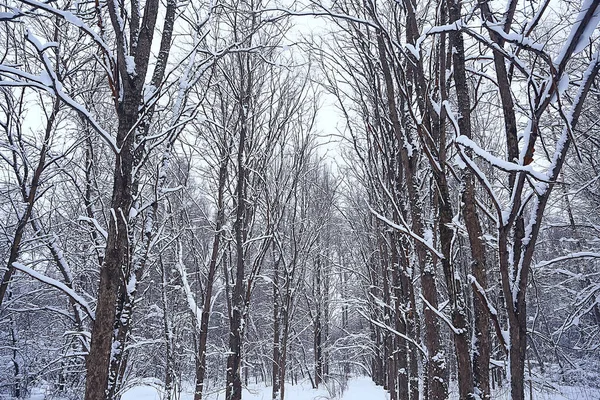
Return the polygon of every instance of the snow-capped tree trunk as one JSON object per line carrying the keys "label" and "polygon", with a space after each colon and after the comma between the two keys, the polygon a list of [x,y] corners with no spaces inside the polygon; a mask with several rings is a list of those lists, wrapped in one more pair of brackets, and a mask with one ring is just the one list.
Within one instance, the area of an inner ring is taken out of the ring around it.
{"label": "snow-capped tree trunk", "polygon": [[246,179],[247,179],[244,154],[248,124],[246,113],[248,109],[250,78],[246,87],[245,81],[239,95],[241,119],[237,150],[236,193],[236,217],[234,225],[235,237],[235,255],[234,282],[231,294],[231,305],[229,345],[229,351],[227,362],[226,400],[240,400],[242,395],[241,365],[242,361],[243,337],[245,326],[246,307],[245,295],[246,291],[245,258],[244,243],[247,237],[246,196]]}

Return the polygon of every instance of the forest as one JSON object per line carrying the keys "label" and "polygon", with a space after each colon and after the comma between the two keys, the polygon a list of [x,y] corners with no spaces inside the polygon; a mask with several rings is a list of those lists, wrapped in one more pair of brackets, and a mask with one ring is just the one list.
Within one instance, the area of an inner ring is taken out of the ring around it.
{"label": "forest", "polygon": [[600,34],[600,1],[591,0],[0,0],[0,399],[30,399],[42,389],[47,399],[119,400],[130,388],[143,385],[159,388],[163,400],[222,398],[240,400],[249,385],[262,385],[273,400],[295,400],[287,394],[301,381],[313,389],[326,388],[333,399],[356,377],[368,377],[393,400],[492,399],[501,397],[520,400],[565,386],[600,388]]}

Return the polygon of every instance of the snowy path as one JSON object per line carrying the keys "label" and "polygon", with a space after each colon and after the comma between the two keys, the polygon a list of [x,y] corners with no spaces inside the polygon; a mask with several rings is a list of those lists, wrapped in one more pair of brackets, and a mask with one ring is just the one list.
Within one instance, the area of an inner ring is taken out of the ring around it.
{"label": "snowy path", "polygon": [[[286,384],[286,400],[327,400],[331,399],[342,400],[388,400],[389,396],[383,388],[375,385],[368,377],[360,377],[349,380],[347,389],[340,396],[339,386],[335,385],[337,393],[329,392],[325,387],[317,390],[312,389],[308,383],[296,385]],[[534,400],[600,400],[600,390],[598,389],[580,387],[560,386],[560,393],[546,391],[541,393],[534,390]],[[156,389],[147,386],[133,388],[123,395],[122,400],[161,400],[160,394]],[[260,385],[250,385],[249,389],[244,389],[243,400],[271,400],[271,388]],[[497,400],[506,400],[510,399],[507,386],[496,391],[493,398]],[[208,400],[224,400],[225,396],[223,391],[209,396]],[[180,400],[190,400],[194,397],[189,393],[183,393]],[[451,400],[459,397],[450,395]]]}
{"label": "snowy path", "polygon": [[[384,389],[375,385],[368,377],[361,377],[353,379],[348,382],[348,387],[342,394],[342,398],[338,397],[340,393],[331,393],[325,388],[321,388],[317,390],[312,389],[308,383],[296,385],[286,384],[286,400],[324,400],[328,399],[353,400],[385,400],[389,397]],[[161,395],[156,389],[146,386],[139,386],[131,389],[123,395],[122,400],[161,400]],[[243,400],[271,400],[271,388],[260,385],[250,385],[248,389],[244,389]],[[211,400],[223,400],[225,396],[224,392],[214,394],[207,399]],[[181,400],[190,400],[194,397],[188,393],[182,393]],[[335,385],[335,390],[339,391],[339,386]]]}

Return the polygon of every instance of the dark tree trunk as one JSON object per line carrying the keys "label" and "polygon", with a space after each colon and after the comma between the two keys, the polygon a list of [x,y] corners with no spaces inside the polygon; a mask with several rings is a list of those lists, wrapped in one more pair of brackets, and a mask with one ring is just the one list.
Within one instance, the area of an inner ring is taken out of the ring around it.
{"label": "dark tree trunk", "polygon": [[[285,400],[285,380],[287,368],[287,360],[290,317],[289,312],[289,308],[291,305],[291,293],[288,286],[286,292],[286,296],[284,300],[285,304],[281,312],[281,320],[283,324],[279,352],[280,350],[280,375],[279,379],[280,389],[280,400]],[[285,285],[289,285],[289,276],[288,281]]]}
{"label": "dark tree trunk", "polygon": [[[113,332],[115,328],[117,308],[123,309],[124,304],[118,305],[119,295],[124,286],[123,276],[128,276],[131,271],[130,212],[133,202],[134,180],[133,171],[142,158],[136,155],[143,154],[145,145],[143,142],[136,145],[135,140],[140,138],[135,127],[140,117],[140,111],[143,100],[143,90],[148,69],[159,6],[159,0],[147,0],[139,30],[132,28],[131,33],[136,40],[131,40],[130,54],[126,54],[126,48],[124,27],[121,21],[122,10],[117,8],[117,3],[109,3],[108,8],[111,23],[117,42],[117,64],[114,71],[117,84],[121,89],[120,97],[116,95],[118,122],[110,215],[105,256],[100,271],[100,279],[97,298],[96,319],[92,328],[90,350],[86,362],[87,375],[86,379],[85,400],[112,400],[108,390],[111,358],[118,359],[123,357],[123,352],[112,354]],[[170,47],[170,38],[173,22],[170,18],[173,2],[169,2],[159,55],[152,81],[162,82]],[[139,9],[132,8],[131,18],[132,24],[140,18]],[[128,70],[127,65],[131,63],[126,60],[129,56],[133,57],[134,72]],[[110,391],[114,392],[114,385]]]}
{"label": "dark tree trunk", "polygon": [[[395,318],[395,330],[404,335],[407,335],[406,316],[402,309],[402,304],[409,304],[407,293],[408,288],[404,288],[401,280],[402,268],[400,261],[398,248],[401,242],[396,234],[392,234],[390,239],[391,243],[391,257],[392,265],[393,287]],[[395,337],[395,343],[394,360],[396,369],[395,373],[397,376],[397,397],[401,400],[408,400],[410,395],[409,388],[409,377],[407,344],[405,340],[399,337]]]}
{"label": "dark tree trunk", "polygon": [[322,266],[320,257],[318,256],[316,261],[315,284],[315,301],[316,307],[314,321],[314,344],[315,372],[315,387],[318,388],[320,383],[323,382],[323,372],[322,329],[322,284],[321,273]]}
{"label": "dark tree trunk", "polygon": [[[121,109],[117,142],[120,152],[116,157],[111,205],[111,213],[112,217],[109,221],[108,237],[104,262],[100,272],[100,280],[97,299],[96,316],[92,330],[90,349],[86,364],[87,371],[85,400],[108,400],[109,366],[111,361],[113,334],[116,312],[116,305],[119,292],[123,286],[122,278],[123,272],[129,263],[129,236],[128,217],[132,203],[131,189],[132,183],[133,153],[132,155],[133,135],[127,135],[137,119],[139,97],[135,97],[130,94],[124,100]],[[120,353],[113,356],[120,357]]]}
{"label": "dark tree trunk", "polygon": [[161,272],[162,283],[161,288],[163,316],[163,323],[165,347],[165,358],[166,362],[165,369],[164,392],[164,396],[163,400],[171,400],[173,396],[175,375],[175,359],[173,341],[173,329],[171,321],[169,318],[168,297],[167,293],[168,285],[168,278],[166,269],[161,259],[159,259],[159,263]]}
{"label": "dark tree trunk", "polygon": [[274,332],[273,341],[272,379],[272,399],[277,400],[281,398],[281,394],[280,392],[281,388],[280,384],[281,380],[281,353],[280,348],[281,340],[280,335],[281,331],[280,322],[280,300],[279,277],[279,260],[274,260],[273,279],[273,328]]}
{"label": "dark tree trunk", "polygon": [[228,173],[227,171],[229,156],[229,151],[224,150],[221,156],[221,165],[219,171],[219,183],[217,203],[217,214],[215,230],[215,235],[211,252],[208,274],[205,285],[204,301],[202,310],[196,362],[196,382],[195,387],[194,400],[201,400],[203,395],[204,383],[206,375],[206,353],[209,323],[210,319],[213,286],[218,265],[218,259],[223,226],[225,222],[224,195],[225,187]]}
{"label": "dark tree trunk", "polygon": [[245,308],[245,294],[246,290],[245,281],[245,261],[244,242],[247,236],[246,229],[246,171],[244,154],[245,150],[248,120],[245,114],[250,94],[248,88],[244,88],[240,94],[241,130],[240,128],[237,155],[236,215],[234,228],[235,232],[235,252],[236,256],[235,273],[235,281],[232,293],[231,304],[229,347],[229,353],[227,361],[226,400],[241,400],[242,388],[241,370]]}

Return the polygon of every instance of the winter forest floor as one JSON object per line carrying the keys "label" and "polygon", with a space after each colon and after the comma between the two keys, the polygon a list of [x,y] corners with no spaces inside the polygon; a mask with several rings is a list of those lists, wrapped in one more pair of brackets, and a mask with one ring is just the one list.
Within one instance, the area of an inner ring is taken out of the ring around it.
{"label": "winter forest floor", "polygon": [[[312,389],[309,382],[304,382],[297,385],[286,385],[286,400],[385,400],[389,399],[388,393],[381,387],[374,384],[369,377],[357,377],[349,380],[346,387],[342,392],[339,383],[329,384],[316,390]],[[600,389],[547,384],[545,388],[533,388],[533,400],[600,400]],[[162,394],[160,390],[149,385],[139,385],[131,388],[124,393],[121,400],[162,400]],[[272,395],[270,386],[251,384],[244,389],[243,400],[270,400]],[[495,390],[493,398],[499,400],[509,399],[508,386]],[[224,391],[212,392],[206,400],[224,400]],[[47,398],[41,389],[31,395],[30,400],[42,400]],[[179,400],[191,400],[193,396],[191,391],[183,391]],[[455,390],[452,399],[458,399],[458,394]],[[527,399],[531,398],[528,393]]]}

